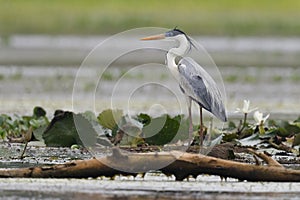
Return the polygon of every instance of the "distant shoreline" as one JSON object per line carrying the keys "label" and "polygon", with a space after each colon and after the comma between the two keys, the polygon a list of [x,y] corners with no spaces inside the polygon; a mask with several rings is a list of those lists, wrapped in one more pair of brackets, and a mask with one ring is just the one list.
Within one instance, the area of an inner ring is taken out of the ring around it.
{"label": "distant shoreline", "polygon": [[[292,37],[224,37],[195,36],[194,39],[202,45],[209,53],[218,66],[289,66],[300,67],[300,38]],[[109,36],[77,36],[71,35],[67,36],[35,35],[13,35],[7,38],[0,38],[0,65],[58,65],[62,66],[75,65],[80,65],[90,51]],[[118,42],[118,46],[111,46],[106,53],[109,54],[118,49],[131,45],[126,39]],[[133,64],[139,60],[128,60],[126,64]],[[151,58],[154,62],[156,58]]]}

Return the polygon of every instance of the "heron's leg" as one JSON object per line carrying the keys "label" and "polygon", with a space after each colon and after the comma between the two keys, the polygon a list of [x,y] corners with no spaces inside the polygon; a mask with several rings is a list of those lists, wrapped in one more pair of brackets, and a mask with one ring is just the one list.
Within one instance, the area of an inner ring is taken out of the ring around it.
{"label": "heron's leg", "polygon": [[204,137],[203,130],[203,121],[202,110],[202,106],[200,105],[199,104],[200,108],[200,121],[199,136],[199,142],[201,147],[203,144]]}
{"label": "heron's leg", "polygon": [[193,136],[193,127],[192,119],[191,106],[191,102],[192,104],[191,99],[192,98],[186,97],[187,99],[188,112],[189,122],[189,140],[192,140]]}

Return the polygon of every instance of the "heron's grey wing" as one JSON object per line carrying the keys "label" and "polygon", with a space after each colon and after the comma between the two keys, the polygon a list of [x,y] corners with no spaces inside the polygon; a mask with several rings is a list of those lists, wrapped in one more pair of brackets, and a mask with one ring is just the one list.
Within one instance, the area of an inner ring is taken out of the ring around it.
{"label": "heron's grey wing", "polygon": [[[182,92],[184,93],[198,103],[207,110],[210,111],[211,111],[210,104],[209,102],[211,101],[210,95],[207,90],[206,86],[203,80],[200,76],[190,75],[192,76],[186,76],[183,78],[181,78],[180,87]],[[186,75],[186,73],[182,73],[182,69],[179,69],[181,75]],[[184,66],[180,65],[179,68],[183,67]]]}
{"label": "heron's grey wing", "polygon": [[180,76],[180,86],[184,93],[198,103],[207,110],[223,121],[226,121],[227,118],[224,105],[223,103],[221,94],[215,82],[209,74],[198,64],[191,58],[183,58],[179,63],[178,68]]}

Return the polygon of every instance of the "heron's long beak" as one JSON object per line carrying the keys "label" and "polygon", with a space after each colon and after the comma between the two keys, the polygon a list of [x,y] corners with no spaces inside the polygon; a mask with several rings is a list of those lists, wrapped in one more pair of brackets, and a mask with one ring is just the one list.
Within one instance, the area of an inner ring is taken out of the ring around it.
{"label": "heron's long beak", "polygon": [[165,34],[158,34],[160,35],[155,35],[142,38],[140,39],[143,40],[155,40],[164,39],[165,38]]}

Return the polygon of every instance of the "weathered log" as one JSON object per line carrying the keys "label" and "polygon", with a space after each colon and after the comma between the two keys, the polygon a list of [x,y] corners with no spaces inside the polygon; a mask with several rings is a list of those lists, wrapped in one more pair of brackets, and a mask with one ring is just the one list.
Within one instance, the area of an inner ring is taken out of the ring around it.
{"label": "weathered log", "polygon": [[257,156],[268,162],[268,165],[259,165],[249,164],[226,160],[198,154],[194,154],[176,151],[153,153],[137,153],[123,154],[117,149],[113,149],[113,155],[96,159],[82,160],[75,161],[63,164],[59,164],[51,166],[46,166],[15,169],[0,169],[0,177],[20,177],[43,178],[82,178],[106,176],[107,177],[113,177],[117,175],[135,175],[149,171],[158,169],[162,172],[168,175],[174,175],[177,180],[182,180],[191,176],[196,177],[201,174],[218,175],[224,177],[232,177],[240,180],[257,181],[297,182],[300,182],[300,171],[297,170],[287,169],[283,167],[271,158],[262,153],[253,153]]}

